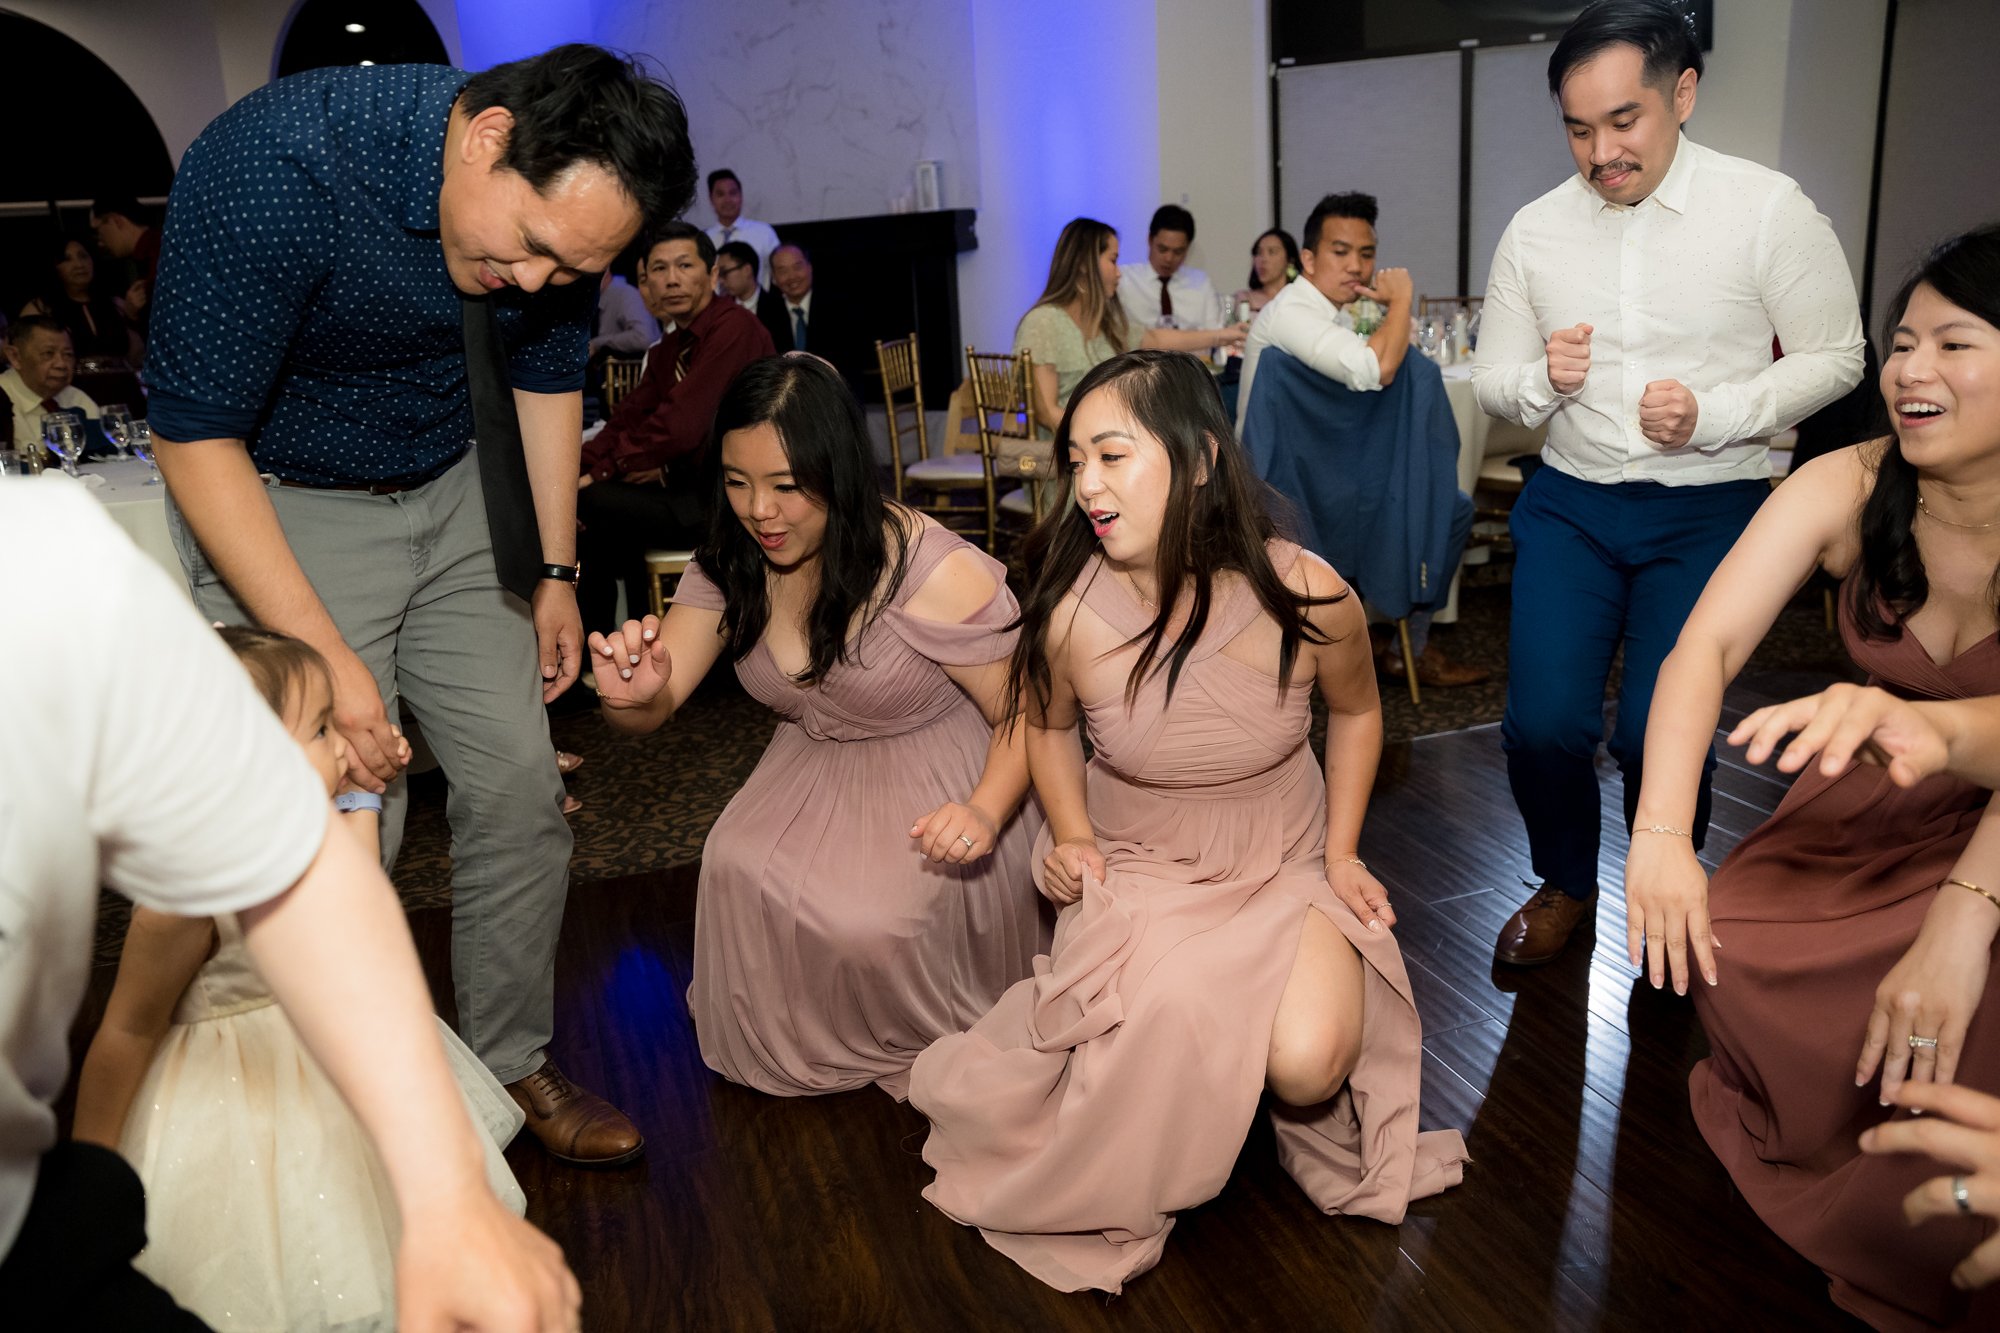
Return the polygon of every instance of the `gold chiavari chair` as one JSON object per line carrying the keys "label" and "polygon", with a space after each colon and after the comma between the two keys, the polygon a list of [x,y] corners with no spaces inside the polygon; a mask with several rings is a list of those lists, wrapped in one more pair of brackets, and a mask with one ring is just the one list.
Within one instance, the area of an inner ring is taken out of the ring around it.
{"label": "gold chiavari chair", "polygon": [[906,499],[906,462],[904,440],[908,434],[915,433],[917,463],[921,463],[931,458],[916,334],[912,333],[902,339],[876,342],[875,348],[882,381],[893,473],[894,495],[899,502]]}
{"label": "gold chiavari chair", "polygon": [[1052,443],[1036,438],[1032,413],[1033,360],[1030,353],[1006,354],[979,353],[969,345],[966,350],[968,387],[976,419],[984,477],[989,551],[998,539],[1000,513],[1009,513],[1033,522],[1040,520],[1056,474]]}
{"label": "gold chiavari chair", "polygon": [[640,383],[643,362],[642,358],[622,358],[614,357],[607,359],[604,365],[602,391],[604,410],[607,416],[614,411],[622,399]]}

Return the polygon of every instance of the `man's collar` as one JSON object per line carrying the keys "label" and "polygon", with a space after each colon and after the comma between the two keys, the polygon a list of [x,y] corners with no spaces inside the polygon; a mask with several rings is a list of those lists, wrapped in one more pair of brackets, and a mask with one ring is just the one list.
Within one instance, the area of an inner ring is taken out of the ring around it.
{"label": "man's collar", "polygon": [[[1677,138],[1674,157],[1664,178],[1648,196],[1629,208],[1635,210],[1654,200],[1661,206],[1679,215],[1685,214],[1693,176],[1696,169],[1695,155],[1702,150],[1682,133]],[[1615,210],[1625,207],[1607,200],[1579,173],[1593,217],[1607,209]]]}
{"label": "man's collar", "polygon": [[736,304],[733,298],[718,298],[712,297],[699,313],[684,323],[676,321],[681,331],[696,337],[703,336],[716,319],[720,318],[727,308]]}

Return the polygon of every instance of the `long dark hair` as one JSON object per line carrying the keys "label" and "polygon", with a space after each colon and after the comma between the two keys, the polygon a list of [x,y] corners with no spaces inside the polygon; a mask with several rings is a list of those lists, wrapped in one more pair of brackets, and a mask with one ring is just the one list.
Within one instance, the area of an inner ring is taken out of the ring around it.
{"label": "long dark hair", "polygon": [[[1147,678],[1164,667],[1170,699],[1181,671],[1204,630],[1212,607],[1215,574],[1227,570],[1239,571],[1280,629],[1279,690],[1288,686],[1301,641],[1329,642],[1305,617],[1305,608],[1345,598],[1304,598],[1286,586],[1273,567],[1265,544],[1279,534],[1268,508],[1270,494],[1238,444],[1212,373],[1189,353],[1139,349],[1098,364],[1077,385],[1054,438],[1055,456],[1066,459],[1076,408],[1099,388],[1116,393],[1137,424],[1164,445],[1171,464],[1171,480],[1155,565],[1161,602],[1153,622],[1128,642],[1145,646],[1126,683],[1128,704]],[[1030,698],[1039,709],[1048,706],[1053,685],[1046,638],[1054,613],[1099,546],[1088,517],[1076,504],[1062,502],[1025,539],[1020,563],[1034,574],[1017,623],[1021,632],[1009,671],[1008,712],[1015,715]],[[1192,608],[1184,629],[1167,643],[1184,582],[1192,581]]]}
{"label": "long dark hair", "polygon": [[755,647],[769,622],[768,563],[762,549],[736,517],[728,497],[722,463],[722,441],[731,432],[768,424],[777,432],[798,489],[826,510],[826,529],[819,555],[819,586],[808,619],[809,660],[796,679],[805,684],[822,678],[837,663],[847,661],[851,626],[858,612],[869,620],[896,595],[905,573],[913,525],[885,504],[877,482],[872,445],[861,408],[837,372],[815,356],[794,355],[764,358],[745,368],[728,387],[718,407],[705,456],[706,487],[711,497],[710,530],[696,557],[726,598],[722,629],[732,660],[740,660]]}
{"label": "long dark hair", "polygon": [[[1858,629],[1868,639],[1894,639],[1901,623],[1923,606],[1928,598],[1928,579],[1913,531],[1918,502],[1918,469],[1904,457],[1898,436],[1891,430],[1876,462],[1874,482],[1860,517],[1861,558],[1852,578],[1851,609]],[[1945,241],[1931,251],[1895,294],[1884,323],[1884,347],[1889,349],[1917,286],[1926,284],[1948,302],[2000,328],[2000,224],[1990,224]]]}
{"label": "long dark hair", "polygon": [[[1280,227],[1273,227],[1260,234],[1253,242],[1251,251],[1252,264],[1246,284],[1251,291],[1260,290],[1255,261],[1256,250],[1267,237],[1275,237],[1280,241],[1287,258],[1288,274],[1295,274],[1301,271],[1301,262],[1298,244],[1288,232]],[[1287,282],[1292,280],[1288,275]]]}
{"label": "long dark hair", "polygon": [[1123,307],[1113,293],[1106,290],[1098,266],[1099,257],[1110,248],[1118,233],[1106,223],[1080,216],[1066,224],[1059,236],[1052,258],[1045,287],[1031,309],[1046,305],[1062,308],[1074,300],[1080,303],[1085,340],[1106,335],[1117,349],[1126,347],[1127,328]]}

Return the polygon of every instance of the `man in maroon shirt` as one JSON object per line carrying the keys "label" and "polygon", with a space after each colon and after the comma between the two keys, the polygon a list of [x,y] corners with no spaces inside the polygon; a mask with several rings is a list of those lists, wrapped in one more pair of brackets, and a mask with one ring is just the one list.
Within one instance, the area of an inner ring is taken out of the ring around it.
{"label": "man in maroon shirt", "polygon": [[673,221],[653,234],[638,288],[655,316],[674,327],[651,349],[641,384],[621,403],[601,432],[583,445],[578,499],[580,580],[578,598],[585,630],[612,628],[618,579],[624,579],[630,613],[644,614],[648,595],[644,555],[648,549],[696,547],[707,531],[709,497],[700,490],[700,457],[720,398],[734,377],[754,360],[775,354],[771,337],[756,316],[735,301],[715,299],[714,244],[698,227]]}
{"label": "man in maroon shirt", "polygon": [[100,247],[112,258],[132,261],[138,273],[125,295],[126,314],[143,328],[149,316],[150,295],[156,277],[163,235],[158,227],[143,222],[146,213],[132,196],[101,196],[92,205],[89,222]]}

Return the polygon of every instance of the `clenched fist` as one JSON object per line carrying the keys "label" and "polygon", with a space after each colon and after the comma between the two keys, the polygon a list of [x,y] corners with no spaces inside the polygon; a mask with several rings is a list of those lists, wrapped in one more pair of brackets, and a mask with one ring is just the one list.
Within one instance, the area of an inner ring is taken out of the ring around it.
{"label": "clenched fist", "polygon": [[1639,402],[1639,420],[1642,433],[1650,442],[1663,449],[1681,448],[1689,443],[1698,417],[1698,406],[1693,392],[1677,380],[1649,382]]}
{"label": "clenched fist", "polygon": [[1548,341],[1546,351],[1548,377],[1556,392],[1565,396],[1574,394],[1582,389],[1590,364],[1590,340],[1593,329],[1588,323],[1580,323],[1572,327],[1557,330]]}

